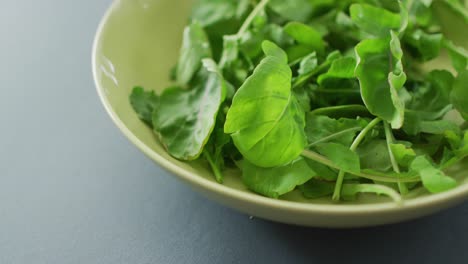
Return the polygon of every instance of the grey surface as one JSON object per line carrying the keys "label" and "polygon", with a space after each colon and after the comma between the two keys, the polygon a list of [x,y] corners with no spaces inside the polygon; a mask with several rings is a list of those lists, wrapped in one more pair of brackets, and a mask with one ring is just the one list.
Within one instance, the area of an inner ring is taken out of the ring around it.
{"label": "grey surface", "polygon": [[107,263],[111,264],[128,263],[312,263],[355,263],[364,259],[376,263],[468,263],[468,204],[416,221],[391,226],[358,230],[325,230],[295,227],[254,219],[222,207],[200,196],[156,166],[127,141],[113,125],[101,106],[94,89],[90,67],[91,44],[96,26],[110,0],[52,0],[30,1],[1,1],[0,9],[0,264],[33,263]]}

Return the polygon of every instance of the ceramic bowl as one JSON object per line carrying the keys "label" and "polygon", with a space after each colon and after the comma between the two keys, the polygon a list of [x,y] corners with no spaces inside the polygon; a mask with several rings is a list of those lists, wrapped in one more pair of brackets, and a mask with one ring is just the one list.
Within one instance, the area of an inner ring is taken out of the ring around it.
{"label": "ceramic bowl", "polygon": [[[464,201],[468,194],[468,181],[463,181],[468,166],[466,162],[451,171],[450,175],[460,179],[460,186],[450,191],[434,195],[423,192],[412,193],[400,207],[391,201],[371,195],[362,195],[357,201],[337,204],[327,199],[306,200],[296,191],[277,200],[260,196],[247,190],[240,180],[239,172],[232,170],[226,172],[225,184],[218,184],[205,164],[197,162],[181,162],[169,156],[148,127],[140,121],[130,106],[128,97],[133,86],[140,85],[159,92],[169,85],[169,71],[177,60],[183,28],[188,19],[192,4],[191,0],[120,0],[113,3],[105,15],[98,29],[94,45],[92,61],[94,78],[99,96],[106,110],[117,126],[129,140],[151,159],[184,182],[211,199],[249,215],[280,222],[306,226],[325,227],[361,227],[393,223],[427,215]],[[444,28],[448,29],[448,35],[459,44],[467,46],[468,35],[455,32],[466,26],[449,11],[440,10]],[[430,62],[426,67],[431,68],[440,68],[447,65],[447,59]]]}

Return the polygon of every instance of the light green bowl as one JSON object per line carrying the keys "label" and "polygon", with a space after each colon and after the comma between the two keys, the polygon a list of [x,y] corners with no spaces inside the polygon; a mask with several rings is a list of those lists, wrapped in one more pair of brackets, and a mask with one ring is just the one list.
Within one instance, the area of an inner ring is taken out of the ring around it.
{"label": "light green bowl", "polygon": [[[253,216],[281,222],[307,226],[326,227],[360,227],[393,223],[427,215],[461,202],[468,196],[468,181],[461,182],[459,188],[433,196],[423,192],[414,193],[400,206],[383,198],[363,195],[359,200],[352,203],[333,204],[329,199],[306,200],[298,193],[293,192],[279,200],[263,197],[246,190],[241,181],[237,171],[227,171],[224,185],[216,183],[206,165],[202,163],[193,162],[189,163],[179,161],[169,156],[148,127],[140,121],[129,104],[128,97],[133,86],[138,85],[159,91],[169,84],[168,72],[177,60],[183,27],[186,23],[192,4],[192,0],[122,0],[114,2],[103,19],[96,36],[93,53],[93,71],[98,93],[108,113],[117,126],[133,144],[154,161],[200,192],[213,200]],[[444,10],[445,26],[457,29],[455,16]],[[463,180],[465,163],[449,173],[453,176]],[[468,38],[455,34],[451,34],[455,41],[466,46]],[[440,67],[447,64],[445,60],[430,63],[429,67]],[[459,24],[458,29],[463,29],[463,24]]]}

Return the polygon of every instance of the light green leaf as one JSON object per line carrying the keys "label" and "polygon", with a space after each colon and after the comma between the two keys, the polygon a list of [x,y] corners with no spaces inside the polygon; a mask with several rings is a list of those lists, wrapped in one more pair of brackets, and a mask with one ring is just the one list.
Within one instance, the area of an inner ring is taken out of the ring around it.
{"label": "light green leaf", "polygon": [[424,156],[417,156],[413,161],[410,166],[411,170],[417,172],[420,176],[422,181],[425,188],[432,193],[438,193],[446,191],[454,188],[457,186],[457,182],[453,179],[447,176],[440,170],[434,167],[432,163]]}
{"label": "light green leaf", "polygon": [[159,96],[154,93],[154,91],[146,91],[141,87],[134,87],[130,96],[130,102],[133,108],[137,114],[139,118],[152,127],[152,116],[153,112],[159,105]]}
{"label": "light green leaf", "polygon": [[287,19],[295,21],[305,22],[309,18],[313,11],[313,7],[309,0],[290,0],[286,1],[282,0],[270,0],[268,6],[279,15]]}
{"label": "light green leaf", "polygon": [[162,143],[171,155],[178,159],[187,160],[192,160],[198,158],[209,138],[214,127],[218,110],[225,97],[225,83],[216,67],[215,62],[210,59],[206,59],[198,81],[196,86],[189,90],[185,90],[181,88],[176,88],[166,89],[160,97],[160,105],[157,110],[153,114],[153,122],[154,130],[160,137]]}
{"label": "light green leaf", "polygon": [[391,151],[399,165],[405,167],[409,167],[410,164],[416,156],[416,154],[414,150],[402,144],[390,144]]}
{"label": "light green leaf", "polygon": [[316,52],[314,52],[305,57],[301,60],[299,69],[298,71],[299,75],[305,75],[310,73],[314,71],[318,66],[318,61]]}
{"label": "light green leaf", "polygon": [[192,79],[195,74],[200,68],[202,64],[202,59],[211,57],[211,51],[209,42],[207,36],[204,31],[202,26],[196,21],[186,27],[184,31],[181,52],[177,66],[176,74],[176,78],[179,84],[184,85],[188,84]]}
{"label": "light green leaf", "polygon": [[353,4],[350,8],[350,12],[353,22],[360,28],[366,32],[373,35],[380,36],[388,36],[390,30],[399,30],[401,23],[401,18],[399,14],[396,14],[381,8],[366,4]]}
{"label": "light green leaf", "polygon": [[336,143],[321,143],[316,145],[316,148],[319,153],[325,156],[329,159],[335,164],[345,171],[348,171],[354,173],[360,173],[360,163],[359,156],[354,152],[349,149],[349,147]]}
{"label": "light green leaf", "polygon": [[358,63],[355,73],[360,83],[362,99],[371,113],[391,123],[393,128],[399,128],[403,125],[404,115],[403,101],[399,98],[399,91],[402,87],[407,77],[402,70],[401,59],[402,53],[396,36],[393,32],[391,42],[384,39],[370,39],[364,40],[355,47]]}
{"label": "light green leaf", "polygon": [[354,71],[356,68],[356,61],[354,58],[348,57],[343,57],[345,58],[340,58],[333,61],[331,66],[329,70],[325,73],[319,76],[317,80],[318,84],[325,86],[327,81],[333,79],[349,79],[354,78]]}
{"label": "light green leaf", "polygon": [[313,28],[307,25],[297,22],[290,22],[284,27],[284,31],[299,43],[308,47],[313,51],[315,51],[319,53],[323,53],[325,48],[325,44],[321,34]]}
{"label": "light green leaf", "polygon": [[282,167],[266,168],[259,167],[245,160],[242,163],[242,179],[245,185],[251,190],[265,196],[277,199],[282,195],[290,192],[294,190],[296,186],[301,185],[308,181],[312,178],[316,176],[316,173],[308,166],[306,161],[302,158],[299,158],[291,163]]}
{"label": "light green leaf", "polygon": [[232,105],[228,112],[224,129],[226,133],[231,134],[235,145],[247,160],[260,167],[272,167],[284,165],[295,159],[300,155],[306,144],[306,137],[304,132],[305,122],[304,113],[291,91],[292,72],[287,63],[286,56],[278,47],[274,48],[271,43],[265,41],[264,48],[267,55],[256,68],[254,72],[239,89],[233,99]]}

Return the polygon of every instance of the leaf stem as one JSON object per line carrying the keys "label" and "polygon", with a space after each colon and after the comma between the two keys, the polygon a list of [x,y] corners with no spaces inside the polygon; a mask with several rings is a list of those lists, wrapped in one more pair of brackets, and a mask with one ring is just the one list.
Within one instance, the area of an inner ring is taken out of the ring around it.
{"label": "leaf stem", "polygon": [[[399,174],[400,173],[400,169],[392,150],[390,145],[394,143],[394,139],[389,123],[386,121],[384,121],[384,128],[386,137],[387,147],[391,163],[394,171]],[[398,182],[398,186],[400,193],[404,195],[408,193],[408,189],[406,185],[404,183]]]}
{"label": "leaf stem", "polygon": [[320,143],[326,142],[339,137],[345,134],[352,132],[358,131],[362,128],[360,127],[355,127],[347,129],[346,129],[336,133],[330,135],[322,138],[308,145],[309,148],[316,145]]}
{"label": "leaf stem", "polygon": [[249,15],[244,22],[236,35],[235,35],[238,39],[246,32],[250,25],[258,14],[261,12],[268,3],[271,0],[261,0],[256,6],[252,12]]}
{"label": "leaf stem", "polygon": [[[383,182],[395,183],[399,181],[402,182],[418,182],[421,180],[417,177],[401,178],[391,177],[385,174],[376,172],[372,172],[372,174],[363,172],[355,173],[356,172],[345,171],[345,172],[359,177],[364,178],[371,180]],[[341,168],[337,165],[327,158],[315,152],[309,150],[305,150],[302,152],[302,156],[309,159],[327,166],[334,169],[340,170]]]}
{"label": "leaf stem", "polygon": [[[381,118],[376,118],[370,122],[358,135],[353,142],[350,148],[351,151],[356,151],[357,148],[364,139],[367,134],[379,123],[381,122]],[[345,174],[346,172],[345,171],[340,169],[335,186],[335,187],[333,195],[333,200],[337,201],[338,200],[340,199],[341,191],[344,179]]]}
{"label": "leaf stem", "polygon": [[221,172],[216,164],[213,159],[211,155],[208,151],[204,151],[203,153],[211,168],[213,173],[215,176],[216,180],[218,183],[222,183],[223,181],[223,176]]}

